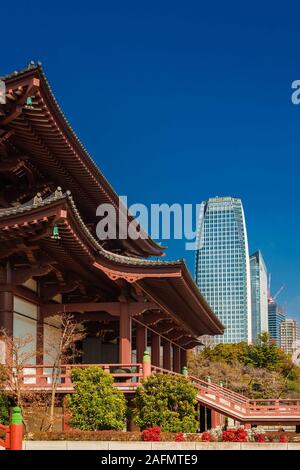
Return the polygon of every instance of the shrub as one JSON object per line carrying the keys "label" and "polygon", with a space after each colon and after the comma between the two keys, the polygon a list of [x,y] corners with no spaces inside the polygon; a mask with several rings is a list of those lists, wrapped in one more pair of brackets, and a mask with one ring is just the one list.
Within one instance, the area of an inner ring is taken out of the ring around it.
{"label": "shrub", "polygon": [[42,431],[26,433],[24,437],[25,440],[36,441],[80,441],[141,441],[141,432],[106,431],[87,431],[73,430],[64,432],[63,431],[41,432]]}
{"label": "shrub", "polygon": [[178,432],[177,434],[176,432],[175,441],[176,442],[184,442],[186,441],[184,433],[180,432]]}
{"label": "shrub", "polygon": [[142,440],[145,441],[161,441],[161,430],[159,426],[155,426],[157,427],[153,427],[143,430],[142,435]]}
{"label": "shrub", "polygon": [[264,434],[260,433],[256,433],[255,435],[254,433],[254,441],[257,442],[267,442],[266,440],[266,436]]}
{"label": "shrub", "polygon": [[234,442],[235,440],[235,434],[234,429],[229,429],[225,431],[223,431],[222,436],[222,441],[227,442]]}
{"label": "shrub", "polygon": [[68,409],[71,413],[70,425],[75,428],[86,431],[107,430],[121,430],[124,428],[126,416],[126,402],[123,393],[113,386],[113,379],[111,375],[104,371],[100,367],[94,366],[83,369],[77,368],[72,369],[72,379],[74,386],[74,393],[68,397],[67,402]]}
{"label": "shrub", "polygon": [[3,424],[8,424],[9,422],[9,402],[8,398],[6,394],[0,392],[0,423]]}
{"label": "shrub", "polygon": [[137,424],[142,430],[148,428],[156,426],[160,426],[162,431],[167,432],[175,432],[192,433],[197,431],[198,425],[195,409],[196,399],[196,389],[185,377],[162,374],[156,374],[147,378],[143,383],[143,387],[138,387],[135,400],[136,407],[135,416],[135,420]]}
{"label": "shrub", "polygon": [[222,441],[227,442],[247,442],[248,440],[248,435],[247,431],[243,428],[239,428],[235,429],[228,429],[227,431],[223,431],[222,436]]}
{"label": "shrub", "polygon": [[201,438],[202,441],[206,442],[210,442],[212,439],[212,437],[210,433],[208,432],[203,432]]}

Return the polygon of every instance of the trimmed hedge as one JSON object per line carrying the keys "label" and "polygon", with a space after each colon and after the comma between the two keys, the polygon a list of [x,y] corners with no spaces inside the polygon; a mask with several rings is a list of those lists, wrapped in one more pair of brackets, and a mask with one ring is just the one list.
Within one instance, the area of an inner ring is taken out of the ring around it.
{"label": "trimmed hedge", "polygon": [[115,387],[113,387],[113,377],[99,367],[94,366],[83,369],[78,369],[74,368],[72,371],[72,381],[74,385],[74,394],[67,396],[67,405],[68,409],[71,414],[70,425],[75,428],[85,431],[112,430],[120,431],[125,427],[127,409],[125,397],[123,393]]}
{"label": "trimmed hedge", "polygon": [[[37,432],[24,434],[24,440],[30,441],[142,441],[142,433],[137,431],[133,432],[105,431],[81,431],[56,432]],[[280,442],[281,435],[287,437],[289,442],[300,442],[300,435],[292,432],[277,432],[267,433],[263,435],[266,437],[266,442]],[[185,442],[199,442],[205,440],[205,436],[210,433],[190,433],[186,434],[183,434]],[[178,441],[178,433],[161,432],[160,438],[164,443],[169,441],[174,442]]]}
{"label": "trimmed hedge", "polygon": [[195,409],[196,403],[196,390],[192,383],[185,377],[176,375],[162,374],[157,374],[149,376],[143,383],[143,387],[138,387],[134,401],[136,408],[134,411],[134,418],[137,425],[142,430],[159,426],[163,432],[175,432],[192,433],[196,432],[199,426]]}

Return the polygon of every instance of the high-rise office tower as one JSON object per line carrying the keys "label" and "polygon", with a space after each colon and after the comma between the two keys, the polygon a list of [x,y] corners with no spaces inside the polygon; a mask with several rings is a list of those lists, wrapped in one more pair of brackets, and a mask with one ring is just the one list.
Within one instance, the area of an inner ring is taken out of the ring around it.
{"label": "high-rise office tower", "polygon": [[251,311],[252,321],[251,319],[252,327],[252,341],[255,342],[259,334],[264,332],[268,332],[268,285],[267,270],[261,252],[258,251],[250,256],[250,265],[251,287]]}
{"label": "high-rise office tower", "polygon": [[283,309],[270,297],[268,305],[268,329],[270,337],[270,340],[274,342],[279,348],[281,344],[281,322],[285,319],[285,315]]}
{"label": "high-rise office tower", "polygon": [[240,199],[229,197],[218,197],[209,199],[201,204],[198,231],[195,276],[197,284],[208,303],[225,327],[224,336],[215,336],[215,343],[221,342],[230,343],[244,341],[251,342],[252,335],[251,322],[251,299],[250,268],[247,235],[243,207]]}
{"label": "high-rise office tower", "polygon": [[288,354],[293,354],[295,350],[299,347],[299,327],[297,321],[290,319],[286,319],[281,321],[280,328],[280,345],[283,350]]}

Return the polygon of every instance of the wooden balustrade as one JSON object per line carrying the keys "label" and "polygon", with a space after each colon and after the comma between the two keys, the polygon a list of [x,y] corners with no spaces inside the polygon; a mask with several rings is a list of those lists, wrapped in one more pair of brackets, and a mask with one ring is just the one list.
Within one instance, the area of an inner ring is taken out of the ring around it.
{"label": "wooden balustrade", "polygon": [[[287,421],[299,417],[300,423],[300,399],[265,399],[253,400],[220,385],[213,383],[209,383],[196,377],[190,376],[186,376],[193,384],[197,389],[197,394],[198,400],[206,406],[211,407],[226,415],[235,417],[241,421],[249,422],[252,417],[264,417],[268,419],[282,418],[282,421]],[[83,369],[93,366],[100,367],[114,377],[114,386],[127,391],[134,392],[137,386],[141,384],[141,380],[143,377],[143,363],[128,363],[124,364],[75,364],[61,365],[54,376],[53,371],[53,366],[47,364],[31,365],[24,367],[21,374],[21,378],[24,388],[30,388],[34,390],[51,390],[53,377],[57,379],[57,390],[62,393],[68,393],[73,391],[72,376],[72,370],[76,368]],[[183,377],[177,372],[171,371],[157,366],[151,365],[151,374],[157,373],[170,374]]]}

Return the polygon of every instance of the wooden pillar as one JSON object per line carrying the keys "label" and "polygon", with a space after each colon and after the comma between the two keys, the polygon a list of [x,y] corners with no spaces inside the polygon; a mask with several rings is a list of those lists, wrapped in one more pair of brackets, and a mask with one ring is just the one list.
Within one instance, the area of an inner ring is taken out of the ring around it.
{"label": "wooden pillar", "polygon": [[142,363],[143,361],[143,355],[147,347],[147,329],[145,326],[137,324],[136,329],[136,351],[137,363]]}
{"label": "wooden pillar", "polygon": [[173,362],[173,368],[174,372],[176,372],[180,373],[181,371],[180,351],[180,347],[176,345],[174,345],[174,350],[173,348],[174,353]]}
{"label": "wooden pillar", "polygon": [[186,367],[187,367],[187,351],[185,349],[181,349],[180,355],[182,356],[180,357],[181,363],[181,368]]}
{"label": "wooden pillar", "polygon": [[163,346],[163,368],[167,370],[171,370],[172,369],[171,364],[171,344],[169,340],[164,339]]}
{"label": "wooden pillar", "polygon": [[155,366],[160,367],[160,336],[157,334],[153,332],[152,331],[151,338],[151,363]]}
{"label": "wooden pillar", "polygon": [[36,348],[37,350],[37,357],[36,359],[37,365],[42,364],[43,364],[44,360],[44,320],[42,314],[40,310],[40,307],[38,307],[37,326]]}
{"label": "wooden pillar", "polygon": [[[13,295],[12,291],[8,289],[8,290],[0,293],[0,328],[3,328],[8,336],[13,337]],[[6,264],[5,280],[7,284],[11,284],[12,279],[11,278],[11,267],[9,261]]]}
{"label": "wooden pillar", "polygon": [[219,413],[213,410],[211,412],[211,423],[212,429],[216,428],[216,427],[220,426],[221,422],[220,415]]}
{"label": "wooden pillar", "polygon": [[132,359],[131,356],[131,318],[129,312],[129,306],[127,302],[122,302],[121,305],[120,319],[119,330],[119,360],[120,364],[130,364]]}
{"label": "wooden pillar", "polygon": [[12,292],[1,292],[0,295],[0,327],[4,329],[7,335],[11,337],[13,336],[13,296]]}

